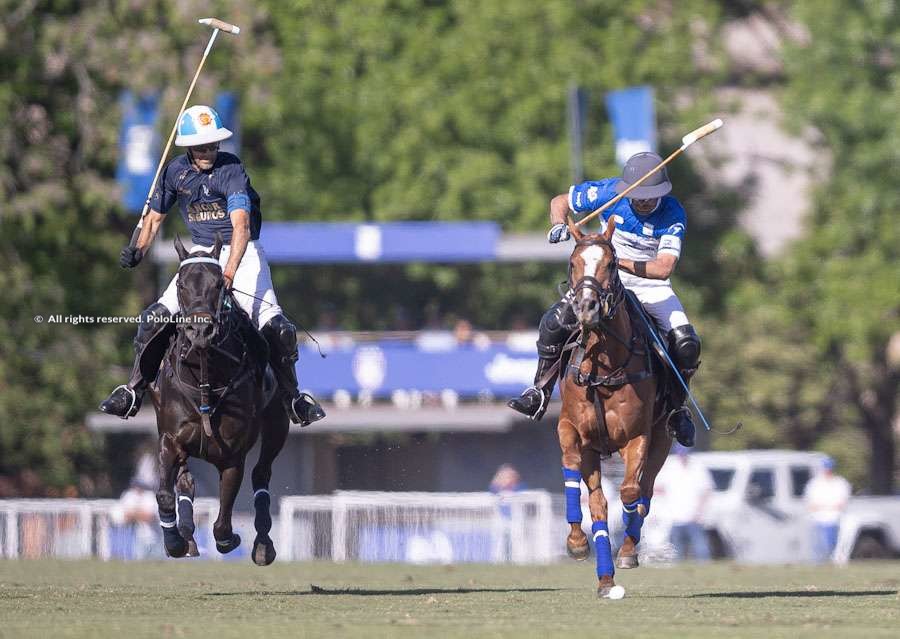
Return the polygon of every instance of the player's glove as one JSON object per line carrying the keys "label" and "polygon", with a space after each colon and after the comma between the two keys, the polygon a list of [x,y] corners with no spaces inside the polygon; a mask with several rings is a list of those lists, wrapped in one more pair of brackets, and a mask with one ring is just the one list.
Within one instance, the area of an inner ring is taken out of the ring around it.
{"label": "player's glove", "polygon": [[122,250],[120,256],[120,264],[122,268],[132,268],[137,266],[140,262],[143,256],[143,251],[139,248],[128,245]]}
{"label": "player's glove", "polygon": [[566,224],[562,223],[558,223],[553,226],[548,233],[547,238],[550,243],[556,243],[569,240],[570,238],[570,233]]}

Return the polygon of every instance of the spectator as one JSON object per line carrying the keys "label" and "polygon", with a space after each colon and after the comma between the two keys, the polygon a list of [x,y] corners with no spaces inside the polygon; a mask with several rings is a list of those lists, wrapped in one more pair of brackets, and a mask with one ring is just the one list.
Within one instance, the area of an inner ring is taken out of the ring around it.
{"label": "spectator", "polygon": [[823,462],[821,472],[807,484],[804,495],[807,510],[814,525],[814,547],[816,560],[822,562],[829,561],[837,542],[840,520],[851,494],[851,486],[845,478],[834,473],[835,463],[833,459],[827,457]]}
{"label": "spectator", "polygon": [[118,503],[112,512],[111,517],[112,523],[119,526],[126,527],[130,530],[132,543],[131,552],[125,551],[126,558],[135,559],[161,558],[162,539],[159,533],[157,524],[158,516],[157,503],[153,485],[146,483],[137,475],[131,481],[129,488],[120,497]]}
{"label": "spectator", "polygon": [[704,513],[707,502],[714,488],[711,476],[705,466],[690,457],[688,448],[676,444],[675,448],[657,477],[653,496],[661,498],[661,504],[672,517],[670,540],[681,559],[686,559],[689,553],[695,561],[704,562],[710,560],[710,550],[703,524]]}
{"label": "spectator", "polygon": [[497,470],[490,483],[490,492],[497,494],[516,492],[524,489],[524,485],[521,479],[519,472],[509,463],[503,463]]}
{"label": "spectator", "polygon": [[475,331],[470,321],[462,318],[455,322],[453,334],[456,341],[456,345],[464,347],[469,346],[476,348],[478,350],[483,350],[490,347],[490,338],[484,333]]}
{"label": "spectator", "polygon": [[489,491],[498,496],[498,503],[497,507],[500,518],[499,534],[495,537],[492,555],[496,560],[509,561],[513,559],[513,541],[516,536],[512,528],[512,507],[508,500],[511,495],[526,488],[518,471],[510,463],[504,463],[496,471],[490,483]]}

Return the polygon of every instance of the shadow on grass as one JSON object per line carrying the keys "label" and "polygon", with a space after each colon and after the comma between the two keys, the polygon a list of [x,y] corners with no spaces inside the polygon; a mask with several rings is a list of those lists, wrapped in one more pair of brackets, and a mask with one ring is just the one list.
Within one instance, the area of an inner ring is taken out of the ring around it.
{"label": "shadow on grass", "polygon": [[748,599],[773,597],[778,598],[806,598],[839,597],[886,596],[894,596],[898,592],[894,590],[881,590],[851,591],[829,590],[805,590],[803,591],[760,591],[738,592],[703,593],[694,594],[689,598],[727,598]]}
{"label": "shadow on grass", "polygon": [[326,588],[311,584],[310,590],[278,591],[222,592],[207,593],[207,596],[245,596],[249,595],[266,596],[298,596],[321,595],[360,596],[412,596],[442,594],[502,593],[519,593],[552,592],[567,590],[563,588],[422,588],[400,589],[385,589],[381,590],[348,588]]}

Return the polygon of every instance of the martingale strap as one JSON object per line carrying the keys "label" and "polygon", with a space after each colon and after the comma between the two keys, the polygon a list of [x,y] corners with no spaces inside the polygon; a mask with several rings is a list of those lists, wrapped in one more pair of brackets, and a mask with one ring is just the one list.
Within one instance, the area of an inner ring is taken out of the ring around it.
{"label": "martingale strap", "polygon": [[[643,334],[635,324],[632,330],[631,338],[627,343],[608,326],[603,329],[605,334],[610,335],[629,348],[628,356],[624,363],[605,375],[585,374],[580,371],[586,350],[587,334],[583,334],[569,362],[568,371],[572,374],[573,380],[578,386],[587,387],[617,387],[629,384],[634,384],[648,378],[652,375],[652,364],[650,352],[648,348],[640,346]],[[634,373],[629,373],[625,371],[636,353],[644,356],[644,365],[641,371]]]}

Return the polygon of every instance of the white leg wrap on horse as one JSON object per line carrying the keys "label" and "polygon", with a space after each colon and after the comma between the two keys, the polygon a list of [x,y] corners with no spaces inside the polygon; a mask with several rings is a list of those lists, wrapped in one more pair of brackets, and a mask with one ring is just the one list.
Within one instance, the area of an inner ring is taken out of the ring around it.
{"label": "white leg wrap on horse", "polygon": [[265,494],[269,496],[271,496],[271,495],[268,489],[259,489],[254,492],[253,497],[254,501],[260,494]]}

